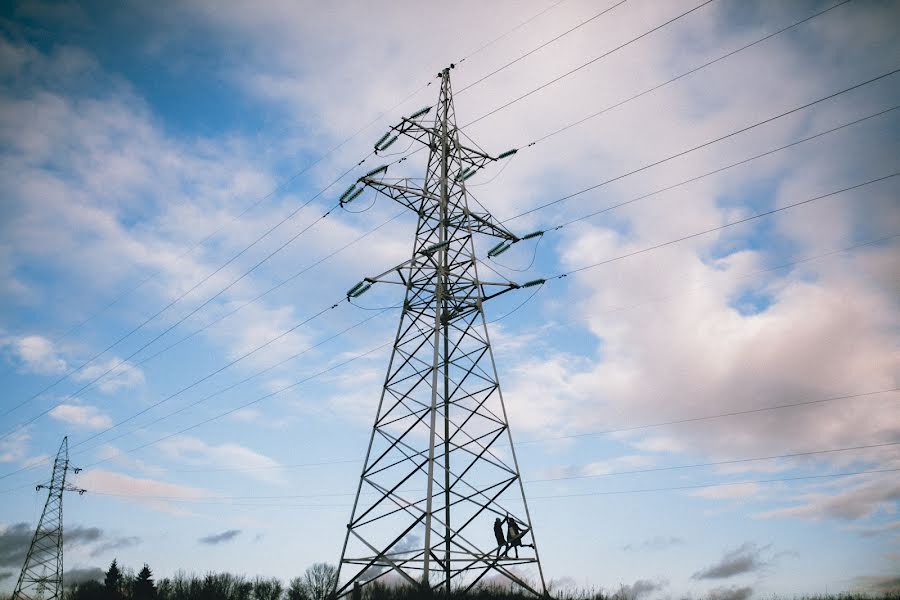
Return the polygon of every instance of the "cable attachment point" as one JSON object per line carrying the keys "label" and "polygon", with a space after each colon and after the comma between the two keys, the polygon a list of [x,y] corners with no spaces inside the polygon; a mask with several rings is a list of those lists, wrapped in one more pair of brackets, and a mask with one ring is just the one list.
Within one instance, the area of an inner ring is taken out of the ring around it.
{"label": "cable attachment point", "polygon": [[427,106],[417,111],[409,116],[407,120],[414,120],[430,112],[433,106]]}
{"label": "cable attachment point", "polygon": [[382,172],[386,172],[388,168],[388,164],[386,164],[371,170],[364,175],[360,177],[357,181],[362,181],[363,179],[371,177]]}
{"label": "cable attachment point", "polygon": [[546,279],[540,278],[542,279],[536,279],[525,283],[520,286],[522,288],[526,288],[533,287],[538,285],[542,285],[546,283]]}
{"label": "cable attachment point", "polygon": [[372,287],[372,283],[371,283],[364,279],[364,280],[358,283],[349,290],[348,290],[346,294],[348,299],[351,298],[355,298],[360,296],[366,292]]}
{"label": "cable attachment point", "polygon": [[384,151],[392,145],[397,141],[399,136],[395,135],[389,138],[390,132],[387,132],[384,137],[376,143],[375,148],[375,152]]}
{"label": "cable attachment point", "polygon": [[490,249],[487,254],[488,257],[491,258],[498,256],[508,250],[513,243],[504,241],[499,243]]}
{"label": "cable attachment point", "polygon": [[382,143],[383,143],[387,140],[390,135],[390,131],[386,132],[385,132],[383,136],[376,141],[374,145],[375,150],[379,149]]}
{"label": "cable attachment point", "polygon": [[[355,188],[355,184],[347,191],[351,193],[344,192],[346,193],[342,196],[339,202],[340,202],[341,208],[350,203],[360,196],[363,192],[365,188],[363,187],[359,188]],[[355,190],[351,192],[350,190]]]}
{"label": "cable attachment point", "polygon": [[444,241],[432,245],[428,247],[421,251],[421,255],[422,254],[429,257],[439,250],[448,246],[450,242],[448,241]]}
{"label": "cable attachment point", "polygon": [[476,173],[477,173],[478,169],[474,167],[468,167],[457,176],[457,181],[464,181],[471,177]]}

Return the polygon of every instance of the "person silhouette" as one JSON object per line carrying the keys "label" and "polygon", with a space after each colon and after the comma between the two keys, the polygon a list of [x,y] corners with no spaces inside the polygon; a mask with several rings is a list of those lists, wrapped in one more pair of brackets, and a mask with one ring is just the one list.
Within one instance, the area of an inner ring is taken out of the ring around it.
{"label": "person silhouette", "polygon": [[529,530],[527,528],[520,530],[517,522],[511,515],[506,518],[508,531],[507,536],[507,543],[515,552],[515,558],[518,558],[518,547],[530,547],[534,549],[534,544],[523,544],[522,539]]}
{"label": "person silhouette", "polygon": [[498,544],[497,553],[498,559],[502,548],[504,551],[504,556],[508,551],[506,538],[505,538],[502,526],[502,521],[498,516],[495,520],[493,528],[496,540]]}

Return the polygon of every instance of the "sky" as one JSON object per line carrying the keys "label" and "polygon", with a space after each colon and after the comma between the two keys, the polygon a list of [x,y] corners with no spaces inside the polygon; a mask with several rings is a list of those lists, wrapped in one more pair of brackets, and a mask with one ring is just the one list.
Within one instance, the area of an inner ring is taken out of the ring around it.
{"label": "sky", "polygon": [[[76,485],[89,491],[65,497],[65,566],[73,581],[117,561],[136,570],[148,562],[156,577],[211,570],[291,578],[314,562],[337,562],[398,318],[396,290],[389,286],[330,309],[354,283],[409,258],[415,218],[373,191],[322,218],[348,184],[378,163],[371,146],[394,122],[437,100],[436,73],[451,63],[457,125],[492,154],[517,147],[518,154],[467,181],[469,193],[517,233],[546,232],[489,261],[489,240],[477,241],[483,264],[514,281],[549,281],[486,303],[485,311],[545,575],[554,586],[622,590],[639,600],[710,597],[725,600],[845,591],[877,592],[900,587],[900,410],[900,287],[900,72],[900,6],[893,2],[687,0],[435,2],[219,2],[188,0],[157,4],[12,1],[0,7],[0,406],[0,587],[12,589],[45,497],[33,487],[49,478],[49,462],[67,434]],[[422,176],[422,153],[390,168],[391,176]]]}

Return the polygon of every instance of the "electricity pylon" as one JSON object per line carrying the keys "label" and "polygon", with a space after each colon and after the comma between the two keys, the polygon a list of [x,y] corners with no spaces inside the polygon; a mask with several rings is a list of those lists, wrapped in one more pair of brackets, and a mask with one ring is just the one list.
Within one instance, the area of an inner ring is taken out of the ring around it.
{"label": "electricity pylon", "polygon": [[64,437],[55,460],[50,483],[36,486],[36,490],[49,489],[48,496],[39,522],[33,537],[13,595],[13,600],[55,600],[63,598],[63,495],[65,491],[74,491],[84,495],[85,490],[66,483],[66,478],[70,468],[77,474],[80,470],[69,466],[67,437]]}
{"label": "electricity pylon", "polygon": [[[402,312],[340,560],[335,594],[336,598],[391,574],[393,579],[426,592],[468,590],[487,577],[514,583],[537,596],[547,593],[483,312],[483,302],[507,291],[539,283],[490,282],[479,278],[473,235],[478,233],[501,240],[492,253],[520,240],[484,211],[470,210],[464,181],[487,165],[516,152],[512,149],[496,157],[459,143],[448,68],[440,72],[441,89],[433,123],[421,120],[431,109],[423,109],[406,118],[376,143],[376,151],[384,150],[403,135],[426,145],[430,151],[423,185],[411,179],[386,179],[386,166],[371,171],[358,180],[418,214],[412,259],[378,276],[366,278],[347,293],[353,299],[377,282],[398,283],[406,288]],[[536,566],[539,583],[530,582],[516,566]],[[515,539],[515,545],[499,544],[494,532],[496,518],[502,536]],[[362,192],[355,183],[340,199],[346,204]]]}

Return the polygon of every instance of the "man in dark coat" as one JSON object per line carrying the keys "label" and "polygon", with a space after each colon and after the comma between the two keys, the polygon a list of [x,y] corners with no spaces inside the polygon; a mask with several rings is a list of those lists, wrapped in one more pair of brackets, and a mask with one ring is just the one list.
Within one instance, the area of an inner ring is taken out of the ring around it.
{"label": "man in dark coat", "polygon": [[499,559],[501,548],[504,550],[504,557],[508,550],[507,545],[502,526],[502,521],[499,517],[495,519],[493,528],[495,535],[496,540],[498,544],[497,552],[497,556]]}

